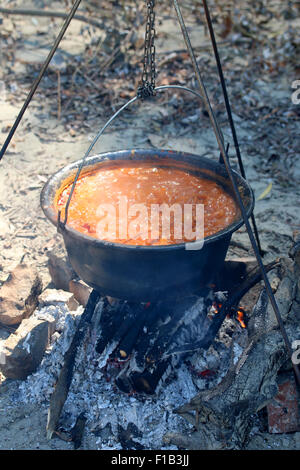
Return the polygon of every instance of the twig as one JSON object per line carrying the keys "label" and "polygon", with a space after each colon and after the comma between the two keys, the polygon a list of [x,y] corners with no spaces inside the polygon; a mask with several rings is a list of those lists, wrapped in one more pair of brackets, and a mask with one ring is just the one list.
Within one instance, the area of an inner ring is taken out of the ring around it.
{"label": "twig", "polygon": [[[0,13],[7,15],[13,15],[32,16],[49,17],[66,19],[68,15],[66,13],[54,11],[33,10],[29,9],[9,9],[0,7]],[[103,29],[103,26],[97,21],[93,19],[85,17],[84,15],[76,14],[73,18],[80,21],[88,23],[98,28]]]}
{"label": "twig", "polygon": [[90,83],[93,87],[95,89],[103,93],[103,88],[102,88],[96,84],[93,80],[86,75],[86,73],[82,72],[79,66],[76,70],[76,74],[77,73],[83,77],[84,77],[86,81]]}

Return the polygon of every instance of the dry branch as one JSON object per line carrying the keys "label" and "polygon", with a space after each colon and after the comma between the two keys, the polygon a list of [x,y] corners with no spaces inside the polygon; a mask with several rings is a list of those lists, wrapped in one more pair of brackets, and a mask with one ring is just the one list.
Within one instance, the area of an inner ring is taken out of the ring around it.
{"label": "dry branch", "polygon": [[[66,19],[69,15],[63,12],[53,11],[48,11],[29,9],[12,9],[4,8],[0,7],[0,13],[5,15],[9,15],[34,16],[44,17],[61,18]],[[84,22],[89,23],[89,24],[98,28],[103,29],[103,26],[97,21],[91,18],[86,17],[80,14],[75,14],[74,19]]]}
{"label": "dry branch", "polygon": [[99,301],[100,295],[96,291],[92,291],[87,305],[82,315],[71,344],[64,357],[64,363],[59,375],[58,380],[50,400],[50,406],[48,414],[47,429],[47,438],[50,440],[56,429],[63,406],[66,400],[73,376],[73,369],[77,351],[91,321],[94,311],[94,305]]}

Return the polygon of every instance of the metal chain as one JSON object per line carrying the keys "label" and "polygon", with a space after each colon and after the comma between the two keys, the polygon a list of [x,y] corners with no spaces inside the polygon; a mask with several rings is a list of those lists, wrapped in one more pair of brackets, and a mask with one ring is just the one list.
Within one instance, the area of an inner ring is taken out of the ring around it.
{"label": "metal chain", "polygon": [[148,98],[155,95],[155,82],[156,78],[155,55],[155,45],[154,43],[156,31],[155,30],[155,0],[146,0],[147,11],[147,15],[145,37],[144,53],[143,64],[143,70],[141,82],[137,92],[137,96],[142,99]]}

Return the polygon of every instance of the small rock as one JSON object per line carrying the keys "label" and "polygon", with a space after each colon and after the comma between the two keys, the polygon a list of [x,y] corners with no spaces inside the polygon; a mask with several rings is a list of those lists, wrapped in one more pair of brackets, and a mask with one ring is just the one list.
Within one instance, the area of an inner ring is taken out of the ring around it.
{"label": "small rock", "polygon": [[14,334],[11,334],[7,340],[0,344],[0,369],[6,378],[23,380],[37,369],[41,361],[50,339],[52,333],[54,332],[55,322],[54,318],[48,315],[48,319],[40,319],[37,315],[23,321]]}
{"label": "small rock", "polygon": [[6,325],[15,325],[20,323],[24,318],[28,318],[36,308],[38,304],[38,297],[42,290],[42,283],[40,278],[35,269],[25,264],[19,264],[13,271],[8,278],[3,284],[0,289],[0,322]]}
{"label": "small rock", "polygon": [[73,293],[75,298],[79,304],[85,307],[86,306],[92,289],[86,284],[81,280],[74,280],[74,279],[69,282],[69,291]]}
{"label": "small rock", "polygon": [[39,297],[39,304],[41,308],[48,305],[54,305],[58,303],[63,303],[67,305],[69,311],[76,311],[79,306],[79,304],[75,298],[74,294],[70,292],[67,292],[63,290],[50,289],[46,289]]}
{"label": "small rock", "polygon": [[77,276],[70,263],[66,254],[62,253],[55,248],[47,253],[48,259],[48,267],[51,279],[56,289],[61,289],[65,291],[69,291],[69,284],[72,279],[77,278]]}
{"label": "small rock", "polygon": [[[48,54],[48,50],[44,48],[40,48],[34,47],[34,51],[31,49],[25,50],[25,48],[22,48],[22,51],[16,51],[15,60],[20,62],[34,65],[38,65],[43,64]],[[32,27],[35,31],[36,31],[36,28]],[[33,32],[29,33],[33,35]]]}
{"label": "small rock", "polygon": [[293,375],[283,378],[278,385],[278,393],[267,406],[268,416],[269,433],[276,434],[294,432],[299,430],[299,422],[298,399],[296,385]]}

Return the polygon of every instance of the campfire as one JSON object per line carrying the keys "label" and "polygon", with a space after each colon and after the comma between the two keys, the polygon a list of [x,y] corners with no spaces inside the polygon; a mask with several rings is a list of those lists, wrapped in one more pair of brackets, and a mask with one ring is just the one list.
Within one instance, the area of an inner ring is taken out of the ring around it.
{"label": "campfire", "polygon": [[[48,297],[43,294],[39,309],[32,315],[40,321],[48,321],[52,315],[52,337],[40,365],[14,392],[20,402],[37,402],[48,407],[47,435],[74,441],[75,447],[80,445],[83,431],[95,437],[97,448],[112,449],[198,448],[207,449],[244,448],[254,427],[263,426],[260,412],[268,404],[269,426],[270,432],[274,429],[272,401],[278,390],[278,377],[288,375],[290,384],[293,379],[286,349],[270,308],[266,293],[260,282],[261,278],[253,260],[236,257],[226,261],[216,283],[205,291],[176,301],[142,302],[138,303],[113,299],[92,291],[85,309],[70,310],[70,302],[65,300],[53,291]],[[291,340],[298,338],[296,281],[300,268],[296,261],[288,257],[266,265],[276,298],[283,304],[283,318]],[[285,424],[294,430],[298,425],[297,418]],[[51,274],[57,283],[52,261],[50,257]],[[293,257],[297,260],[300,252],[294,250]],[[274,427],[282,425],[281,417]]]}
{"label": "campfire", "polygon": [[[245,328],[245,313],[242,307],[229,306],[230,300],[226,303],[225,299],[229,292],[214,291],[208,288],[206,294],[190,296],[180,300],[142,303],[137,304],[113,299],[104,299],[101,303],[100,312],[96,302],[93,307],[95,316],[99,318],[99,332],[95,351],[99,354],[98,366],[105,371],[107,380],[114,380],[118,388],[125,393],[139,393],[154,394],[172,372],[176,366],[190,357],[195,350],[209,348],[217,334],[220,327],[219,319],[214,317],[219,314],[224,316],[221,302],[211,299],[224,298],[225,308],[228,312],[227,317],[234,329],[240,327]],[[237,261],[232,266],[232,278],[233,284],[230,291],[234,289],[237,276],[235,270],[241,273],[241,267]],[[246,273],[246,265],[241,263]]]}

